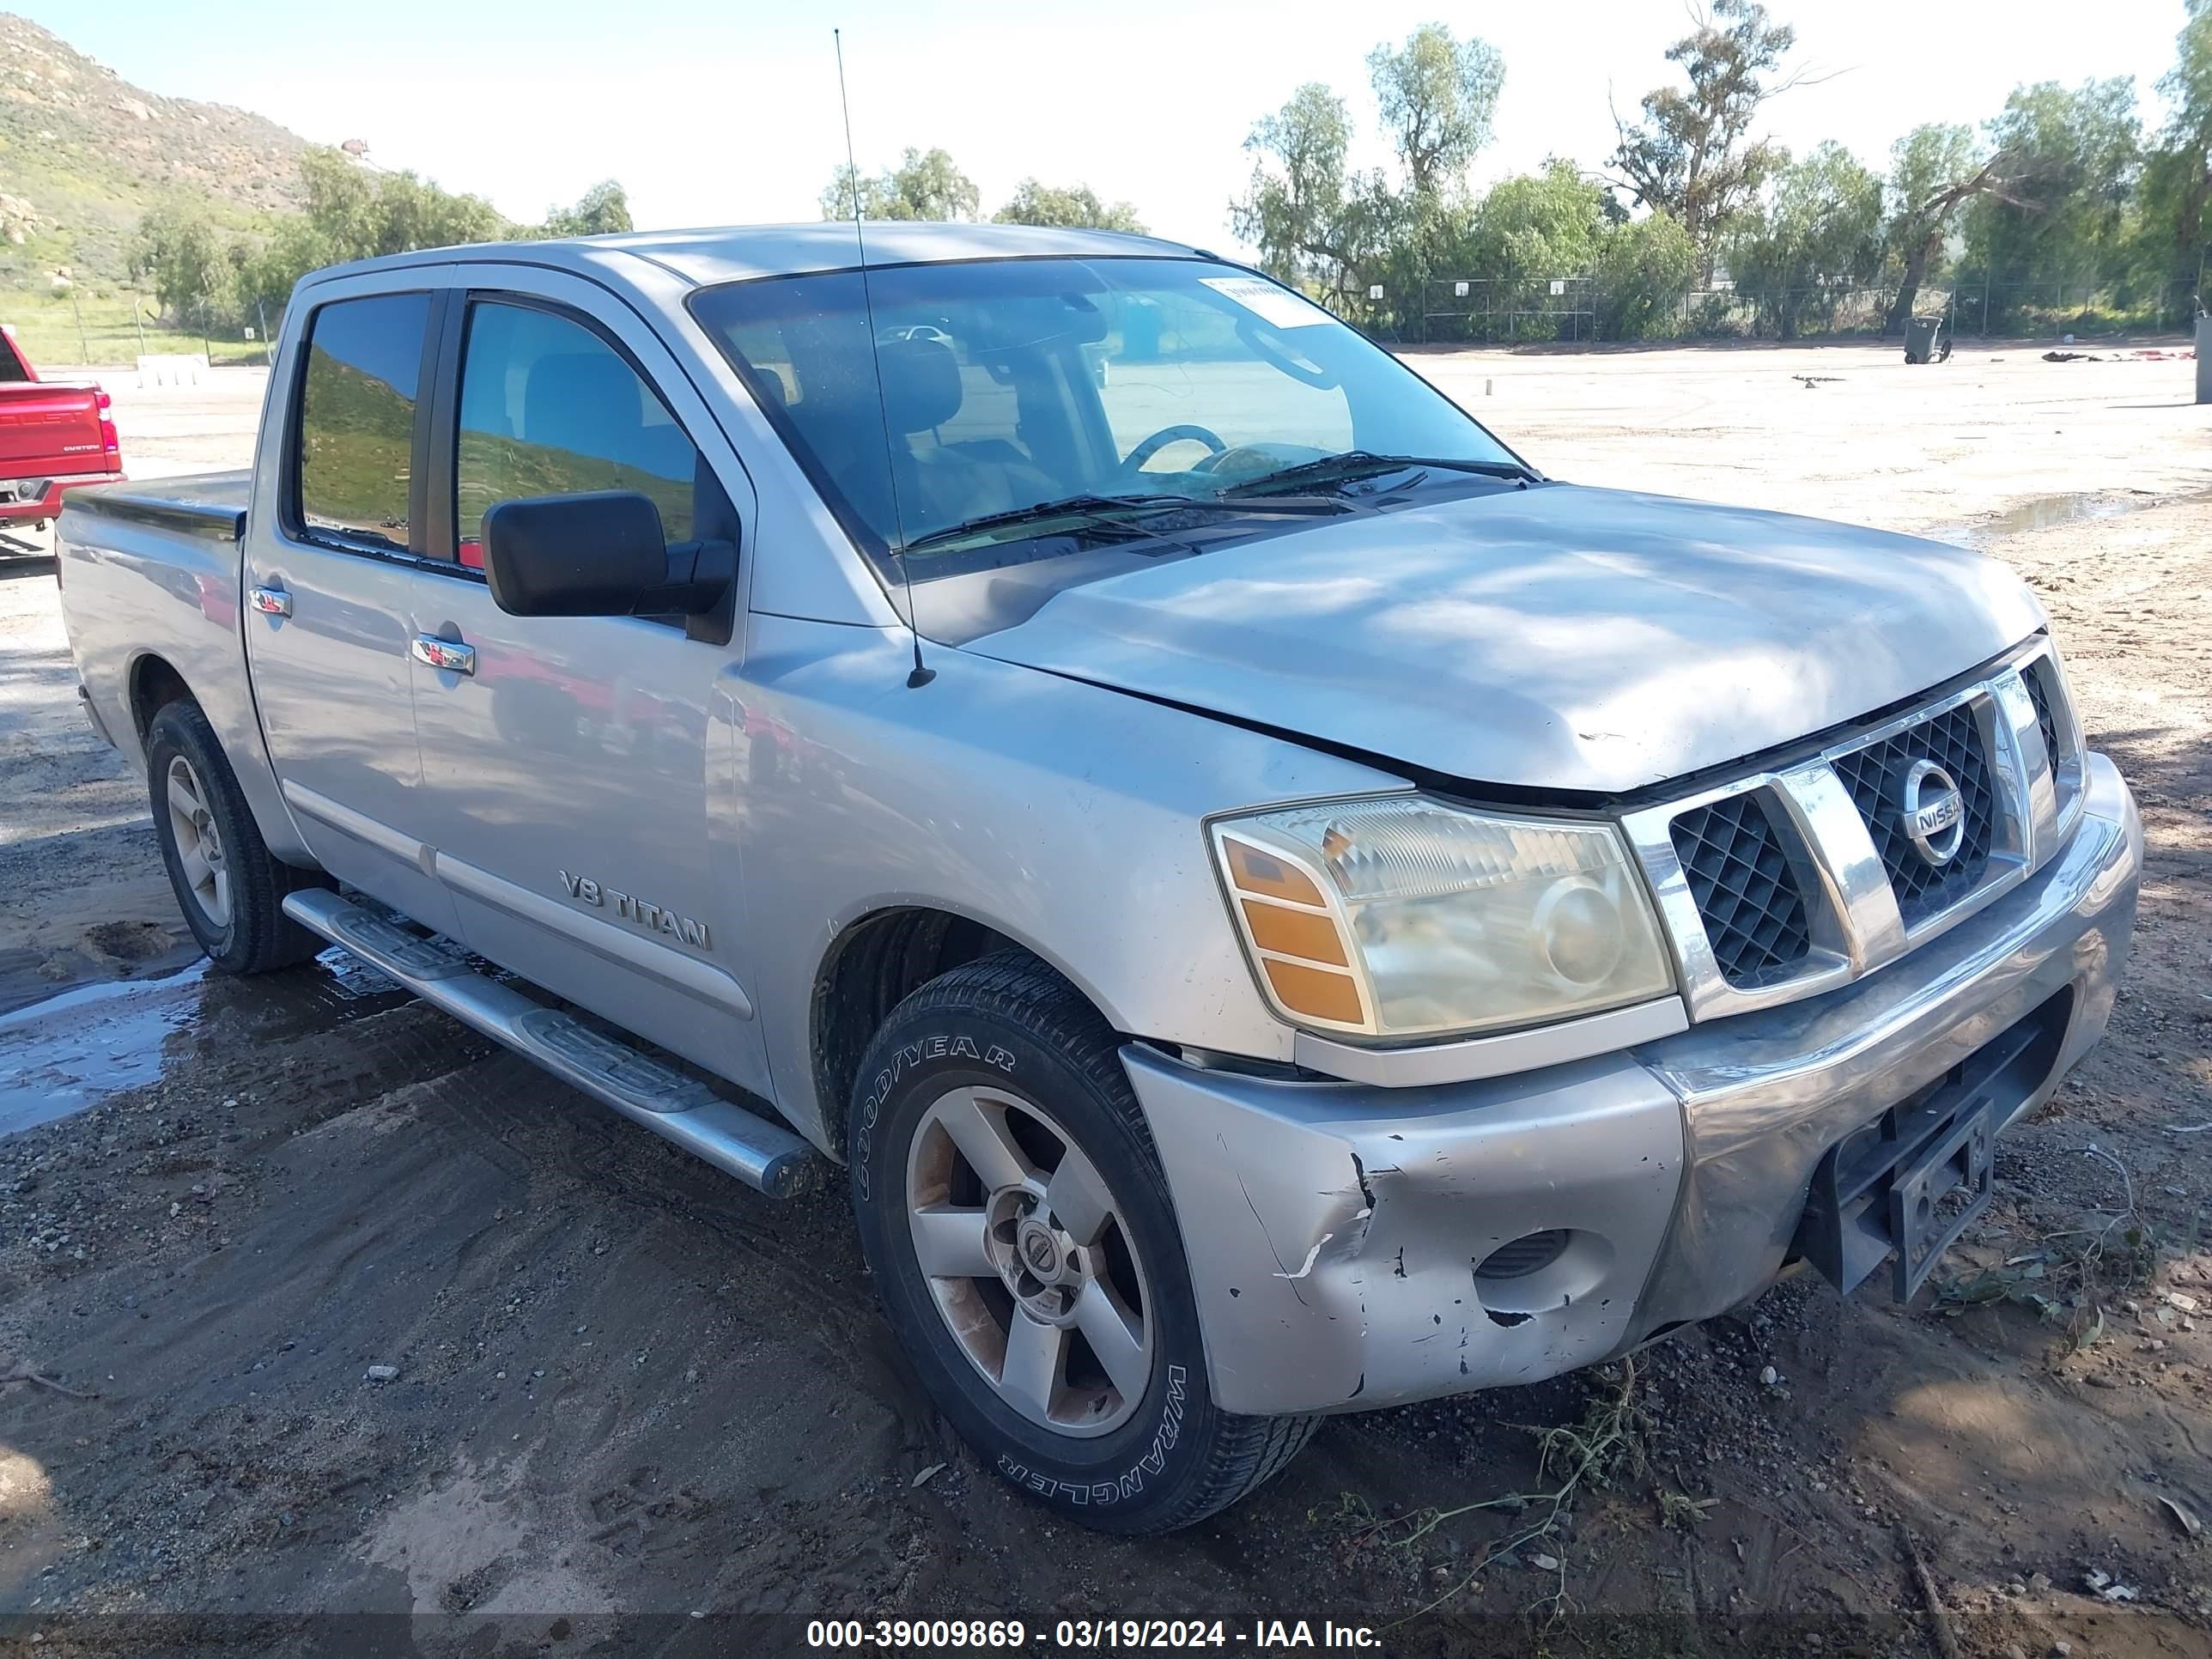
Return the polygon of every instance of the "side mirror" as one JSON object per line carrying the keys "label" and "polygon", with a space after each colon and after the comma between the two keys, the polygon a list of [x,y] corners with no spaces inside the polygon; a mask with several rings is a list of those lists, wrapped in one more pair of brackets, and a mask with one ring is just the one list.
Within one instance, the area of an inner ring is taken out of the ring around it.
{"label": "side mirror", "polygon": [[481,534],[490,592],[501,610],[519,616],[629,616],[646,590],[664,581],[666,564],[662,526],[654,503],[640,493],[611,491],[507,500],[492,506],[483,515]]}
{"label": "side mirror", "polygon": [[705,617],[724,610],[734,586],[736,548],[726,540],[666,544],[658,509],[647,496],[635,491],[607,491],[514,499],[495,504],[483,514],[481,538],[489,589],[498,607],[512,615],[544,617],[644,616]]}

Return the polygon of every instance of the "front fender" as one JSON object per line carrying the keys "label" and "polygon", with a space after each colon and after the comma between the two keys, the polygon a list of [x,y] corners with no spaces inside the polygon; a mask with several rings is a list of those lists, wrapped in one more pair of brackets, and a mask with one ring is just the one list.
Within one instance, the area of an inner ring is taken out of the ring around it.
{"label": "front fender", "polygon": [[744,671],[732,687],[734,761],[730,826],[739,849],[757,985],[778,1106],[820,1146],[842,1140],[842,1103],[819,1099],[811,1049],[811,1003],[822,964],[846,928],[884,908],[921,905],[974,920],[1024,945],[1075,983],[1121,1033],[1286,1062],[1293,1034],[1262,1003],[1225,911],[1200,824],[1207,814],[1291,800],[1403,787],[1405,780],[1246,729],[1053,675],[939,647],[931,684],[908,690],[906,635],[755,615]]}

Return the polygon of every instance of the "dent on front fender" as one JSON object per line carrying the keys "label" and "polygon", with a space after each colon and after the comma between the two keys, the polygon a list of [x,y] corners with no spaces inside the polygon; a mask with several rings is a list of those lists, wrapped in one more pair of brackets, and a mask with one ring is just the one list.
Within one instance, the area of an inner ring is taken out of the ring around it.
{"label": "dent on front fender", "polygon": [[[1279,1081],[1196,1069],[1135,1045],[1123,1057],[1162,1158],[1181,1224],[1217,1402],[1254,1414],[1358,1409],[1549,1376],[1602,1358],[1619,1346],[1674,1207],[1684,1144],[1679,1106],[1643,1069],[1620,1057],[1561,1066],[1531,1075],[1419,1091]],[[1515,1279],[1485,1278],[1478,1270],[1498,1247],[1531,1232],[1565,1232],[1565,1248],[1537,1271]]]}

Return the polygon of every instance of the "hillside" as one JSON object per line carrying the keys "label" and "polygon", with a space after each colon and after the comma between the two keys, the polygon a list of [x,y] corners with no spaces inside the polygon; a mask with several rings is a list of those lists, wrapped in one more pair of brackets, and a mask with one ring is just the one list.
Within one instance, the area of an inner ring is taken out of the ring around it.
{"label": "hillside", "polygon": [[297,204],[297,161],[307,141],[264,118],[222,105],[163,97],[136,87],[46,30],[19,16],[0,12],[0,285],[31,287],[54,264],[69,264],[83,276],[109,279],[121,275],[131,237],[141,211],[167,192],[181,189],[205,196],[222,216],[246,222],[264,211]]}

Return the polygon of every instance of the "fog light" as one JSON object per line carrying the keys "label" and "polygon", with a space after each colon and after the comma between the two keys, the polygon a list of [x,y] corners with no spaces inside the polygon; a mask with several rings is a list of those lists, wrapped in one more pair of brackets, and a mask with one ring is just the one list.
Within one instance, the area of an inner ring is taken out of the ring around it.
{"label": "fog light", "polygon": [[1565,1229],[1551,1229],[1529,1233],[1506,1243],[1481,1261],[1473,1274],[1477,1280],[1512,1280],[1528,1277],[1554,1263],[1566,1249],[1571,1234]]}

